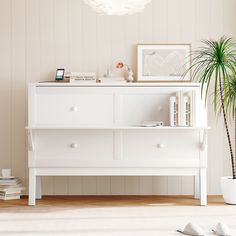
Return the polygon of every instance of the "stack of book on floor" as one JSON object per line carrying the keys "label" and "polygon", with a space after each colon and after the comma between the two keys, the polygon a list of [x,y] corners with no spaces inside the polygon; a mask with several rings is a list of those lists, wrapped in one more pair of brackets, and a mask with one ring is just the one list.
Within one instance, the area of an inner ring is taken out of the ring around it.
{"label": "stack of book on floor", "polygon": [[24,188],[23,189],[22,184],[19,178],[15,178],[14,176],[9,176],[11,177],[0,177],[0,199],[3,200],[9,200],[20,199],[21,192]]}
{"label": "stack of book on floor", "polygon": [[170,113],[169,118],[170,116],[170,126],[181,126],[183,127],[194,126],[194,119],[193,121],[194,115],[193,116],[194,108],[194,95],[193,93],[189,93],[185,94],[181,92],[179,92],[175,95],[177,96],[171,96],[170,99],[169,103]]}

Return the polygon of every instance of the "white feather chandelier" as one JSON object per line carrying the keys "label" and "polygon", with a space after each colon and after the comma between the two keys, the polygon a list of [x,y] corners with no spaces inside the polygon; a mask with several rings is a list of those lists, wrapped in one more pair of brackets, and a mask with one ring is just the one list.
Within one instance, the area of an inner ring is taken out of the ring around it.
{"label": "white feather chandelier", "polygon": [[84,2],[88,4],[90,6],[98,13],[102,15],[118,15],[133,14],[142,11],[145,7],[151,0],[84,0]]}

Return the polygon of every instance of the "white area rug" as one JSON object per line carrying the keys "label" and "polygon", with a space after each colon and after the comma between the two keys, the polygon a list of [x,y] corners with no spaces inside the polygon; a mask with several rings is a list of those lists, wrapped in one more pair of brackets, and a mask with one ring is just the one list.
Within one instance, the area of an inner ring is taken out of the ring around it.
{"label": "white area rug", "polygon": [[1,206],[0,211],[0,235],[17,235],[40,235],[44,236],[59,235],[100,236],[119,236],[123,235],[132,236],[162,236],[181,235],[175,231],[176,229],[183,226],[190,221],[198,223],[205,231],[207,235],[213,235],[211,229],[217,222],[222,221],[226,223],[231,229],[233,235],[236,235],[236,206],[222,205],[210,205],[206,207],[194,206],[182,206],[169,203],[146,203],[127,206],[127,203],[123,204],[114,204],[114,206],[103,204],[93,204],[89,203],[81,206],[72,202],[65,205],[67,206],[53,204],[53,207],[48,203],[41,206],[32,207],[24,206]]}

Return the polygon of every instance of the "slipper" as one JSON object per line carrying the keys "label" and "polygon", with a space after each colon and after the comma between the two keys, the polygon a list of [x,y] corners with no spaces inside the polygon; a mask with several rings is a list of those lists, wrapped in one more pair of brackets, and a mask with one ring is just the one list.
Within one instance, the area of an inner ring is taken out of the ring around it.
{"label": "slipper", "polygon": [[187,224],[184,229],[178,229],[177,232],[187,235],[196,236],[204,236],[205,234],[201,228],[195,223],[190,222],[190,223]]}
{"label": "slipper", "polygon": [[230,236],[232,235],[229,228],[228,227],[228,226],[223,223],[221,223],[221,222],[217,224],[216,228],[212,230],[216,235],[221,236]]}

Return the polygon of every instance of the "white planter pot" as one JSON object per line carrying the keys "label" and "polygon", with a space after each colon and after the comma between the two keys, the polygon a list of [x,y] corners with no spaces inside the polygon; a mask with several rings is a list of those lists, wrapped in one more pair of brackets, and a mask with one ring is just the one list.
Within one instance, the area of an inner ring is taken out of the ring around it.
{"label": "white planter pot", "polygon": [[221,177],[221,188],[223,196],[225,203],[229,204],[233,204],[236,205],[236,179],[232,179],[232,177],[231,176],[227,176],[225,177]]}

